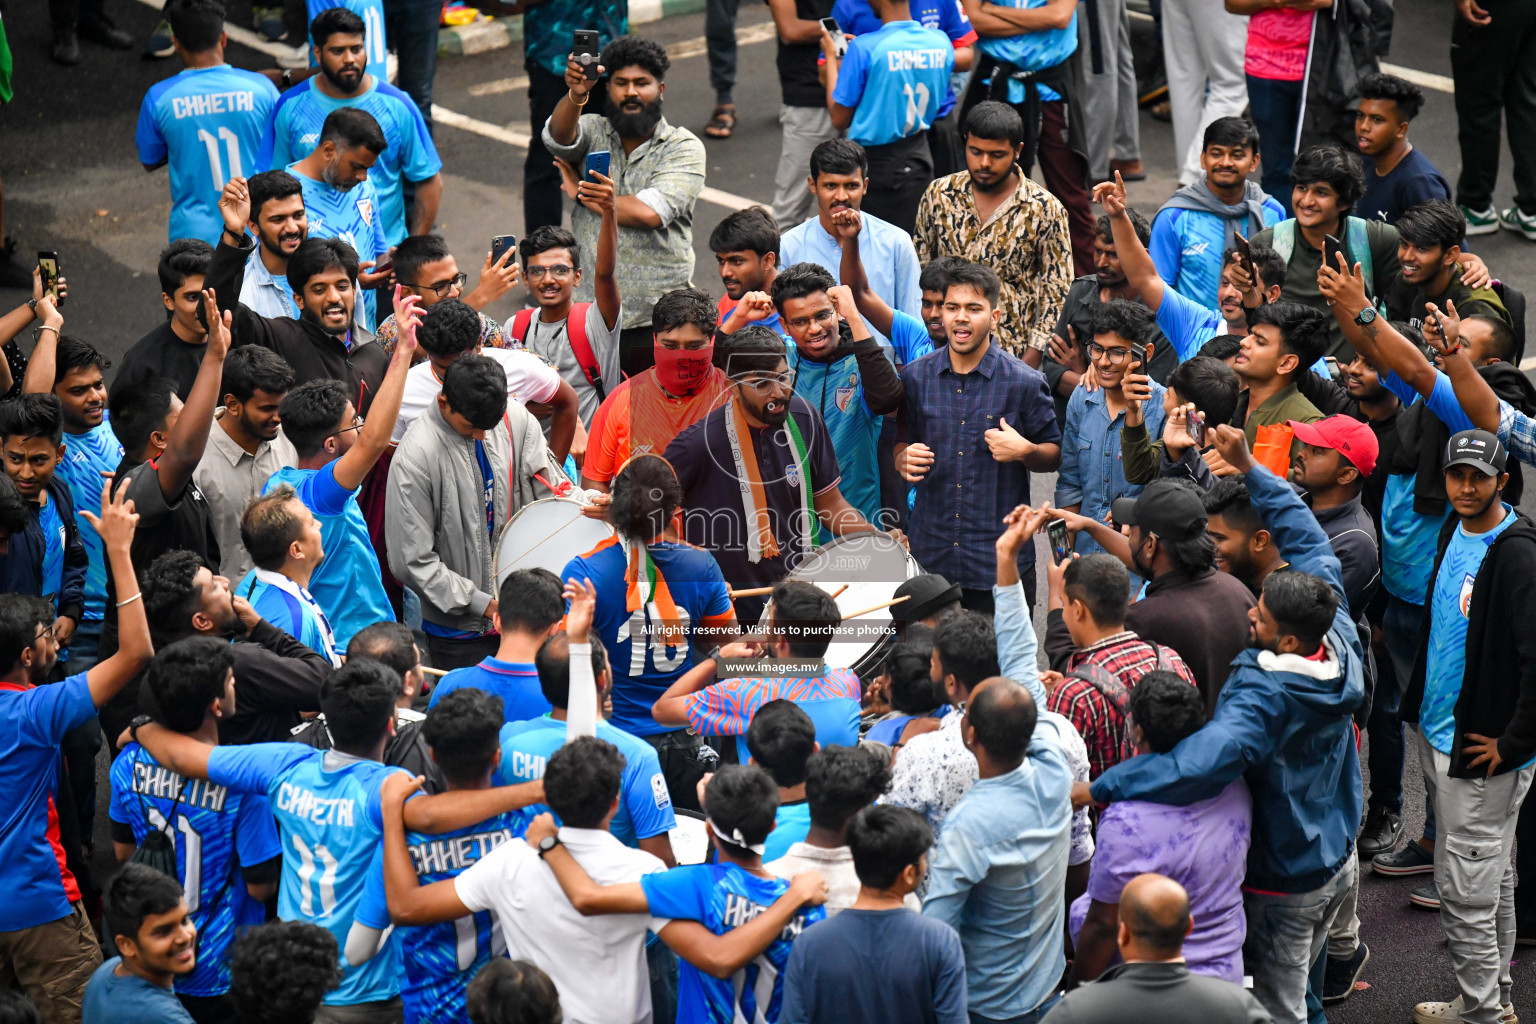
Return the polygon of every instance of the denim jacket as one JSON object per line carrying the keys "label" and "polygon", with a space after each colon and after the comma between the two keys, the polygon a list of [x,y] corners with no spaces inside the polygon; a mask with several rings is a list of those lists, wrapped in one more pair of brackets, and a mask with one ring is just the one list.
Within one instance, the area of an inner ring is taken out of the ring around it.
{"label": "denim jacket", "polygon": [[[1097,521],[1104,521],[1115,498],[1139,495],[1143,486],[1128,483],[1123,472],[1121,449],[1121,431],[1125,425],[1123,412],[1112,419],[1103,388],[1090,393],[1080,385],[1069,398],[1062,441],[1062,458],[1055,495],[1056,507],[1079,505],[1081,514]],[[1163,407],[1164,386],[1151,381],[1152,395],[1141,405],[1149,436],[1160,438],[1166,414]],[[1103,550],[1086,532],[1077,537],[1076,551],[1084,555]]]}

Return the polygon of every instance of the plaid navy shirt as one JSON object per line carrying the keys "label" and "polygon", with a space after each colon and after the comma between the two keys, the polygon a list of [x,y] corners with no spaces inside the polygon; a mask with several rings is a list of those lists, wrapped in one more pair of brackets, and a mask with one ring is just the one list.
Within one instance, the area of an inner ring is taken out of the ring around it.
{"label": "plaid navy shirt", "polygon": [[[1005,515],[1018,505],[1030,501],[1030,475],[1022,462],[998,463],[992,457],[984,436],[1004,419],[1025,438],[1037,444],[1060,444],[1061,434],[1044,375],[1002,349],[993,341],[974,372],[959,375],[952,370],[947,347],[907,363],[901,374],[906,394],[906,441],[928,445],[936,459],[918,488],[909,524],[911,552],[926,572],[940,574],[967,589],[991,589],[996,577],[995,545]],[[1034,544],[1025,544],[1017,561],[1022,574],[1033,566]]]}

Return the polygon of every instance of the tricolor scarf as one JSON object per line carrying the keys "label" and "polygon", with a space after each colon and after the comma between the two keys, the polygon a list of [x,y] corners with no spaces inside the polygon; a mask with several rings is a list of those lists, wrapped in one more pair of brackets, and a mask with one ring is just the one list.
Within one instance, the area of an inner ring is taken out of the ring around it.
{"label": "tricolor scarf", "polygon": [[[626,611],[632,615],[637,610],[643,608],[653,633],[651,637],[630,637],[632,642],[646,643],[652,641],[674,648],[686,643],[687,632],[667,583],[646,545],[636,540],[625,540],[623,544],[627,563],[626,576]],[[619,538],[611,537],[594,549],[594,553],[621,543]]]}
{"label": "tricolor scarf", "polygon": [[[728,401],[725,428],[742,495],[749,563],[757,564],[765,556],[773,559],[780,554],[780,548],[771,528],[765,489],[754,443],[750,443],[750,426],[737,399],[733,397]],[[798,539],[802,553],[809,551],[815,534],[815,513],[810,485],[807,447],[793,414],[786,417],[785,428],[791,442],[793,460],[786,470],[786,478],[797,494],[796,510],[804,512],[806,527]],[[749,438],[749,444],[741,444],[743,434]]]}
{"label": "tricolor scarf", "polygon": [[317,622],[322,649],[317,652],[329,659],[334,667],[341,667],[343,660],[336,649],[334,631],[324,611],[308,590],[282,574],[257,567],[253,570],[254,578],[289,595],[313,612]]}

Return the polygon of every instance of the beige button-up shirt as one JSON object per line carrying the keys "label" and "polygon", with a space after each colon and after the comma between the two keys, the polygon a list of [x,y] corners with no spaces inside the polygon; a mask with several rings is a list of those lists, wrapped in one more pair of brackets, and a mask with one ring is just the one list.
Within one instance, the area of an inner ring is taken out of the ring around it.
{"label": "beige button-up shirt", "polygon": [[241,539],[240,525],[243,512],[251,499],[260,494],[268,479],[279,469],[296,465],[297,457],[294,447],[281,432],[273,441],[262,443],[254,454],[248,453],[233,440],[220,422],[226,412],[221,408],[210,431],[204,455],[194,472],[194,480],[209,504],[221,555],[218,571],[235,585],[254,567]]}

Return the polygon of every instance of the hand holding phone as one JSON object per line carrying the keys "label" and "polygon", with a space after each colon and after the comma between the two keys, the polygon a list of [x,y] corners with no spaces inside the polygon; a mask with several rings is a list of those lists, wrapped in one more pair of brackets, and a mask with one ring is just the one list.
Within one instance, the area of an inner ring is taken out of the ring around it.
{"label": "hand holding phone", "polygon": [[[1337,270],[1339,266],[1339,257],[1344,255],[1343,243],[1336,237],[1332,235],[1325,235],[1324,259],[1325,265],[1331,269]],[[1346,257],[1344,273],[1349,273],[1350,268]]]}
{"label": "hand holding phone", "polygon": [[589,81],[595,81],[599,76],[598,68],[601,51],[598,32],[594,30],[575,30],[573,37],[573,56],[582,67],[585,78]]}
{"label": "hand holding phone", "polygon": [[494,236],[491,241],[491,261],[493,265],[498,264],[507,252],[516,248],[517,240],[515,236],[510,234]]}
{"label": "hand holding phone", "polygon": [[847,38],[833,16],[820,19],[820,25],[823,30],[830,38],[833,44],[833,56],[840,60],[846,55],[848,45]]}
{"label": "hand holding phone", "polygon": [[583,176],[586,181],[595,181],[594,172],[610,178],[611,156],[611,151],[592,151],[587,153],[585,160]]}
{"label": "hand holding phone", "polygon": [[62,305],[62,300],[58,285],[60,275],[59,270],[59,254],[55,251],[38,251],[38,263],[44,295],[52,301],[56,308]]}
{"label": "hand holding phone", "polygon": [[1064,520],[1054,519],[1048,522],[1046,527],[1048,540],[1050,545],[1053,564],[1060,564],[1071,557],[1072,547],[1068,526]]}
{"label": "hand holding phone", "polygon": [[1251,246],[1248,240],[1239,232],[1234,232],[1234,241],[1233,246],[1236,251],[1239,264],[1252,280],[1257,283],[1252,257]]}
{"label": "hand holding phone", "polygon": [[1203,449],[1206,444],[1206,424],[1202,414],[1191,408],[1186,419],[1186,431],[1197,447]]}

